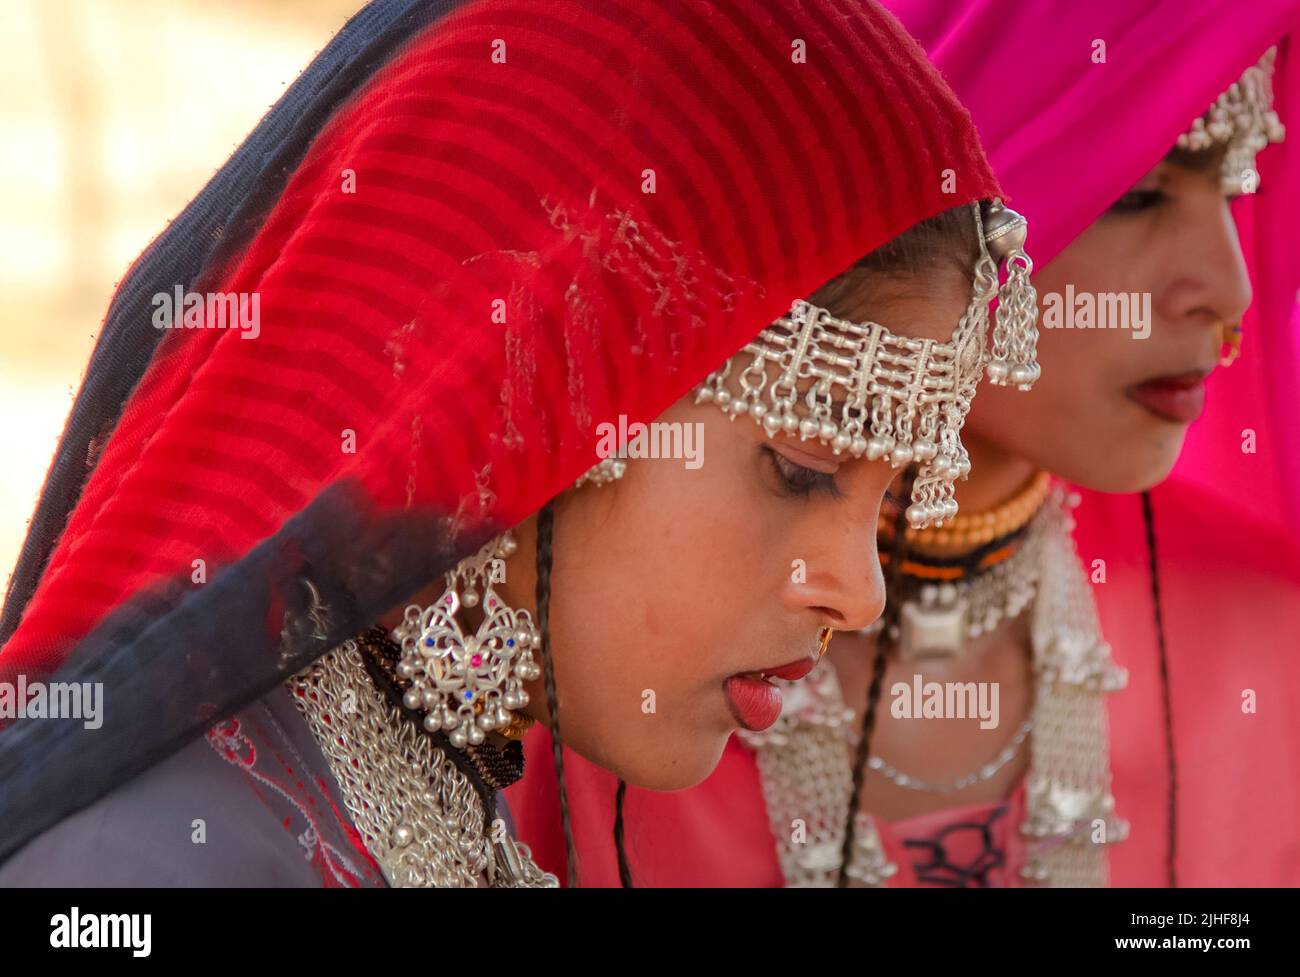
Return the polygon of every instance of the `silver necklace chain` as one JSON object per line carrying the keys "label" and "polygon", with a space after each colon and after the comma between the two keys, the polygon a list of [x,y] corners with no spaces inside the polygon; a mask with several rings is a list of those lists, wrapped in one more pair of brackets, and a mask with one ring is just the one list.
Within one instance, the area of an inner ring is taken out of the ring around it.
{"label": "silver necklace chain", "polygon": [[901,772],[882,758],[874,755],[869,757],[867,764],[870,769],[883,775],[898,787],[921,792],[947,794],[959,792],[977,784],[991,779],[1017,755],[1033,728],[1034,723],[1031,717],[1023,722],[1012,739],[993,760],[983,765],[975,772],[944,783],[931,783]]}

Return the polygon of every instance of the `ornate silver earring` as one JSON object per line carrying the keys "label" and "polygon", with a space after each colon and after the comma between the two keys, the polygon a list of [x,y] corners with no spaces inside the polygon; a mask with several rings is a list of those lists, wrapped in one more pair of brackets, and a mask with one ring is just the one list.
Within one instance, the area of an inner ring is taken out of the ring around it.
{"label": "ornate silver earring", "polygon": [[[446,590],[433,605],[423,609],[414,604],[406,609],[403,623],[392,632],[403,651],[396,669],[400,678],[410,683],[402,699],[406,707],[426,713],[423,724],[430,732],[447,731],[453,747],[482,744],[486,732],[496,730],[505,735],[526,724],[516,714],[530,699],[522,684],[542,674],[533,654],[541,643],[529,612],[508,607],[492,586],[504,580],[504,562],[518,547],[509,531],[485,545],[476,555],[465,559],[446,575]],[[483,621],[471,634],[463,627],[457,613],[478,607],[482,607]]]}

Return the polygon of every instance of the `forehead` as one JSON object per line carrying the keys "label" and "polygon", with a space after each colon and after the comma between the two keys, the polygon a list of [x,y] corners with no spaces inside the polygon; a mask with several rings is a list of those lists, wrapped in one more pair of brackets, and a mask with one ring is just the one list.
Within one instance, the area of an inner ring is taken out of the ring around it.
{"label": "forehead", "polygon": [[880,323],[897,335],[945,342],[949,341],[971,302],[974,282],[952,263],[947,263],[926,274],[909,274],[873,277],[854,290],[844,303],[847,313],[841,316],[852,321]]}

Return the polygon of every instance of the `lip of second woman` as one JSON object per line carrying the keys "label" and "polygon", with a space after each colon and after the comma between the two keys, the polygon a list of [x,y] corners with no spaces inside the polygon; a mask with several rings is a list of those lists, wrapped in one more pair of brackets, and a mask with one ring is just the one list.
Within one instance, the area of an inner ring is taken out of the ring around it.
{"label": "lip of second woman", "polygon": [[1204,409],[1205,391],[1204,382],[1209,371],[1197,370],[1178,374],[1158,377],[1130,387],[1126,392],[1130,399],[1162,419],[1185,424],[1196,420]]}
{"label": "lip of second woman", "polygon": [[774,668],[735,674],[727,678],[723,684],[723,690],[735,719],[742,727],[756,732],[769,728],[779,719],[783,703],[781,691],[767,679],[772,678],[794,681],[804,678],[815,667],[817,658],[811,656]]}

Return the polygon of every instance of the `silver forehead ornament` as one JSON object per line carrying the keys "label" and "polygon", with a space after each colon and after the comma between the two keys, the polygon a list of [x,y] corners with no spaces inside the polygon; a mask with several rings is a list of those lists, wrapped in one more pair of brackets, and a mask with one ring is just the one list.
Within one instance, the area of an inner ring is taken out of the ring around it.
{"label": "silver forehead ornament", "polygon": [[1192,151],[1202,151],[1224,144],[1228,147],[1220,170],[1224,193],[1254,193],[1258,186],[1258,176],[1255,166],[1256,154],[1271,143],[1281,142],[1285,136],[1285,128],[1273,107],[1272,81],[1277,49],[1273,47],[1267,50],[1258,63],[1247,68],[1239,80],[1229,87],[1176,141],[1177,148]]}
{"label": "silver forehead ornament", "polygon": [[[790,313],[777,320],[703,381],[696,391],[696,403],[714,403],[733,419],[748,414],[772,437],[781,434],[820,441],[838,454],[887,461],[895,467],[920,464],[906,518],[916,528],[942,524],[958,513],[953,484],[968,473],[971,464],[959,436],[982,371],[993,384],[1029,389],[1041,373],[1036,361],[1037,301],[1030,277],[1032,262],[1024,250],[1028,222],[996,200],[989,204],[971,204],[980,239],[971,302],[948,342],[899,336],[877,322],[850,322],[802,299],[793,302]],[[990,302],[998,300],[990,339]]]}

